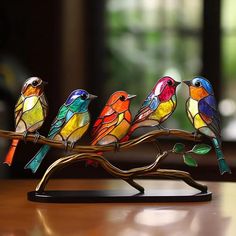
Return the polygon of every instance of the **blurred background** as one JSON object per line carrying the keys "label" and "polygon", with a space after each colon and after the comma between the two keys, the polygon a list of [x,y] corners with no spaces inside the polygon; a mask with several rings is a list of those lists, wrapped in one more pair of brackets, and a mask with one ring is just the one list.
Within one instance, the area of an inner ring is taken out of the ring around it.
{"label": "blurred background", "polygon": [[[112,92],[118,90],[124,90],[138,97],[132,101],[131,111],[135,114],[146,96],[159,78],[164,75],[168,75],[179,81],[188,80],[197,75],[202,75],[209,79],[213,84],[222,120],[222,135],[224,142],[224,151],[231,168],[235,169],[234,151],[233,146],[236,140],[236,16],[234,10],[236,6],[236,2],[232,0],[114,0],[87,1],[67,0],[34,1],[26,0],[18,1],[14,0],[1,0],[0,9],[0,129],[14,130],[14,106],[20,93],[21,86],[26,78],[33,76],[37,76],[49,82],[46,92],[50,107],[50,112],[46,122],[40,133],[46,135],[52,121],[60,107],[72,90],[79,88],[83,88],[100,97],[89,106],[94,121]],[[0,164],[0,177],[15,178],[24,178],[41,177],[46,168],[54,160],[66,153],[56,150],[51,151],[37,174],[33,175],[23,168],[27,161],[33,156],[40,146],[31,143],[25,144],[21,143],[17,151],[14,163],[11,168]],[[195,178],[215,180],[219,179],[228,180],[236,180],[236,174],[220,177],[214,153],[212,151],[209,157],[198,158],[199,165],[197,169],[191,169],[183,164],[182,158],[171,156],[163,163],[163,167],[184,169],[191,172]],[[156,151],[154,145],[142,145],[128,152],[114,153],[109,157],[113,163],[123,168],[127,168],[147,164],[154,160]],[[188,93],[184,85],[178,89],[178,106],[172,117],[164,124],[166,127],[193,130],[185,114],[185,103]],[[69,170],[64,170],[60,176],[75,177],[103,177],[107,176],[101,168],[85,167],[82,163]],[[11,141],[0,139],[1,163]],[[170,149],[176,141],[172,139],[162,139],[161,144]],[[80,143],[89,144],[89,134]],[[192,143],[187,144],[192,147]]]}

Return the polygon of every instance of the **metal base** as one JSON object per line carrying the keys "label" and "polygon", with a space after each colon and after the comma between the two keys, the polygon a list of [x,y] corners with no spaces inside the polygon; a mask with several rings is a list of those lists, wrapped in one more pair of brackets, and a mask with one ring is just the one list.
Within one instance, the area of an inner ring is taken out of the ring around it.
{"label": "metal base", "polygon": [[78,191],[70,190],[55,190],[51,191],[50,190],[40,193],[36,191],[28,192],[28,200],[37,202],[52,203],[104,203],[137,202],[145,203],[162,202],[197,202],[210,201],[212,198],[212,192],[201,193],[197,193],[193,191],[182,190],[150,190],[143,193],[137,193],[135,190],[133,191],[106,190],[76,190]]}

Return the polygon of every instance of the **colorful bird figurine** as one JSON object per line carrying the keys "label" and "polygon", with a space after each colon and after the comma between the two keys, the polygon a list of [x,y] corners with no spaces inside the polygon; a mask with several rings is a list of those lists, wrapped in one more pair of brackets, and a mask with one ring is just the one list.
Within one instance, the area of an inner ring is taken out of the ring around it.
{"label": "colorful bird figurine", "polygon": [[162,122],[169,118],[174,111],[176,107],[177,100],[176,99],[176,87],[181,83],[176,81],[172,77],[166,76],[160,79],[155,85],[143,103],[140,109],[134,119],[131,126],[128,136],[131,136],[134,131],[139,128],[144,127],[160,126]]}
{"label": "colorful bird figurine", "polygon": [[93,137],[92,145],[105,145],[113,143],[116,143],[120,141],[124,138],[128,131],[132,120],[132,116],[130,110],[129,111],[130,105],[130,100],[137,95],[130,95],[124,91],[117,91],[111,95],[101,113],[94,124],[92,131],[92,139]]}
{"label": "colorful bird figurine", "polygon": [[[37,77],[32,77],[27,79],[24,84],[21,91],[21,95],[17,102],[15,106],[15,130],[16,132],[24,134],[24,137],[26,137],[28,133],[36,132],[42,125],[44,121],[47,114],[48,106],[44,93],[44,86],[46,83],[41,79]],[[19,139],[13,139],[9,150],[7,154],[4,162],[10,166],[11,166],[16,148],[19,142]]]}
{"label": "colorful bird figurine", "polygon": [[[92,131],[92,141],[91,145],[100,145],[117,144],[123,141],[123,139],[129,130],[132,119],[132,115],[129,109],[130,107],[130,100],[137,95],[131,95],[124,91],[117,91],[111,95],[101,113],[95,122]],[[87,163],[89,165],[95,163],[89,160]]]}
{"label": "colorful bird figurine", "polygon": [[231,171],[224,158],[223,151],[222,153],[221,147],[220,124],[220,120],[216,102],[212,86],[208,80],[202,77],[196,77],[190,81],[184,81],[185,84],[189,86],[189,93],[190,97],[188,99],[186,103],[186,108],[188,117],[190,121],[193,125],[196,130],[202,134],[206,135],[207,137],[211,138],[217,157],[220,173],[223,174],[226,172],[231,173]]}
{"label": "colorful bird figurine", "polygon": [[[73,148],[74,144],[80,139],[87,130],[89,126],[90,122],[90,116],[88,110],[88,106],[91,100],[92,100],[98,96],[90,94],[86,91],[82,89],[77,89],[70,94],[66,101],[61,107],[56,117],[51,126],[48,136],[49,139],[64,141],[66,148],[69,144]],[[30,161],[26,164],[25,169],[31,169],[34,174],[39,167],[42,161],[49,150],[51,146],[44,145]]]}

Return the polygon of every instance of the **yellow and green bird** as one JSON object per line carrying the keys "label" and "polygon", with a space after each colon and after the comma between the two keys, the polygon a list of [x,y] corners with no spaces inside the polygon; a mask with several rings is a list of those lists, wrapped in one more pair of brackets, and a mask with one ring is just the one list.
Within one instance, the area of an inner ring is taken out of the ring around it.
{"label": "yellow and green bird", "polygon": [[[89,126],[90,122],[90,115],[88,111],[88,106],[91,100],[97,97],[97,96],[90,94],[86,91],[82,89],[77,89],[71,93],[64,104],[60,108],[56,117],[51,126],[48,136],[49,139],[58,140],[64,142],[66,146],[69,144],[73,147],[76,142],[80,139],[87,130]],[[34,173],[36,172],[40,165],[50,148],[48,145],[44,145],[30,161],[26,164],[25,169],[30,169]]]}
{"label": "yellow and green bird", "polygon": [[[44,121],[47,114],[48,109],[48,105],[44,93],[44,88],[45,82],[41,79],[37,77],[32,77],[27,79],[24,84],[21,91],[21,95],[17,102],[15,106],[15,131],[23,134],[26,136],[28,132],[34,132],[38,130],[42,125]],[[10,166],[11,166],[14,154],[19,141],[18,139],[13,139],[11,146],[7,154],[4,162]]]}

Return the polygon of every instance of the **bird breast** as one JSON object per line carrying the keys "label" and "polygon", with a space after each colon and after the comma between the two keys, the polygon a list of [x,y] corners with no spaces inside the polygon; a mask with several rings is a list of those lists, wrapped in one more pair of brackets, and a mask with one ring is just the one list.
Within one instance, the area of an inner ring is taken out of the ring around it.
{"label": "bird breast", "polygon": [[156,110],[148,117],[151,119],[153,119],[158,121],[161,122],[166,119],[167,119],[170,114],[172,113],[175,108],[176,104],[176,101],[171,99],[165,102],[161,102],[158,106]]}

